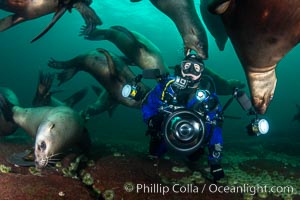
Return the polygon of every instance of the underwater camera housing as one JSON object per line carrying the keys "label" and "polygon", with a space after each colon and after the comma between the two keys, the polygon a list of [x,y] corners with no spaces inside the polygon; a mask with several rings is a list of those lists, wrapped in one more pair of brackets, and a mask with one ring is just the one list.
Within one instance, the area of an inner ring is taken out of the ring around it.
{"label": "underwater camera housing", "polygon": [[182,108],[177,108],[167,116],[164,121],[162,125],[163,129],[162,133],[166,143],[172,149],[178,152],[186,154],[190,154],[197,150],[203,143],[206,129],[205,128],[205,118],[198,113],[192,110],[181,107]]}
{"label": "underwater camera housing", "polygon": [[217,104],[211,103],[212,101],[215,102],[214,96],[210,94],[207,90],[202,90],[200,89],[195,92],[194,97],[192,101],[194,101],[193,106],[189,107],[181,106],[170,105],[163,107],[159,110],[165,114],[165,118],[162,124],[162,136],[164,137],[165,141],[169,148],[177,152],[185,154],[190,154],[196,151],[199,147],[203,146],[205,142],[206,128],[206,124],[210,124],[213,126],[217,125],[218,121],[222,120],[221,113],[215,117],[211,119],[208,115],[209,112],[216,109]]}

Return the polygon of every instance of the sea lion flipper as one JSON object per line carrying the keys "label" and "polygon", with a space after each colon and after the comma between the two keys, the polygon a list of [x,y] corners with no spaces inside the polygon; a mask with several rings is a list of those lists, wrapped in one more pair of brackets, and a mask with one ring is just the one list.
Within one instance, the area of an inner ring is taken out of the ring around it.
{"label": "sea lion flipper", "polygon": [[231,0],[209,0],[208,7],[207,7],[209,11],[213,14],[223,14],[227,9],[229,5]]}
{"label": "sea lion flipper", "polygon": [[100,48],[98,48],[97,51],[104,54],[106,58],[108,64],[109,70],[111,75],[114,76],[116,75],[116,71],[114,63],[112,58],[108,51],[104,49]]}
{"label": "sea lion flipper", "polygon": [[3,116],[6,121],[13,121],[13,113],[12,109],[14,105],[7,100],[2,93],[1,95],[0,93],[0,111],[1,111]]}
{"label": "sea lion flipper", "polygon": [[9,156],[6,160],[10,163],[14,165],[20,166],[27,167],[35,166],[34,159],[31,158],[34,158],[34,152],[31,150],[26,150],[23,152],[15,153]]}
{"label": "sea lion flipper", "polygon": [[56,12],[51,21],[48,25],[39,35],[34,38],[31,42],[32,43],[40,38],[50,30],[53,26],[64,14],[67,10],[67,8],[65,7],[60,8],[57,12]]}
{"label": "sea lion flipper", "polygon": [[82,133],[82,136],[79,141],[78,145],[81,150],[82,150],[84,154],[88,154],[91,148],[91,138],[90,138],[88,129],[85,126]]}
{"label": "sea lion flipper", "polygon": [[73,7],[80,13],[84,20],[86,25],[82,31],[81,30],[81,35],[88,35],[94,30],[97,25],[102,25],[102,21],[101,20],[94,10],[89,6],[82,2],[78,2],[74,4]]}
{"label": "sea lion flipper", "polygon": [[19,16],[15,14],[13,15],[11,15],[1,19],[0,22],[0,32],[4,31],[21,22],[25,21],[25,19],[24,18]]}
{"label": "sea lion flipper", "polygon": [[103,94],[103,88],[93,85],[92,86],[91,85],[92,89],[97,96],[99,96],[102,92]]}
{"label": "sea lion flipper", "polygon": [[57,74],[57,80],[59,81],[58,86],[59,86],[65,82],[71,79],[78,71],[78,69],[76,68],[72,68],[68,69],[64,69],[62,72],[58,73]]}
{"label": "sea lion flipper", "polygon": [[76,104],[83,99],[83,98],[87,93],[88,90],[86,86],[85,88],[84,88],[73,94],[69,97],[67,99],[63,100],[64,103],[70,107],[74,107],[75,103]]}
{"label": "sea lion flipper", "polygon": [[54,74],[52,73],[45,73],[41,71],[39,73],[39,80],[38,85],[35,96],[32,103],[33,106],[43,106],[48,104],[51,98],[51,94],[50,90],[54,79]]}
{"label": "sea lion flipper", "polygon": [[207,3],[210,3],[206,0],[201,0],[200,8],[200,12],[204,23],[205,23],[206,27],[211,34],[215,39],[215,41],[220,51],[223,51],[225,47],[226,43],[228,39],[228,36],[226,32],[224,24],[223,24],[221,16],[212,14],[208,9],[207,6],[208,6]]}

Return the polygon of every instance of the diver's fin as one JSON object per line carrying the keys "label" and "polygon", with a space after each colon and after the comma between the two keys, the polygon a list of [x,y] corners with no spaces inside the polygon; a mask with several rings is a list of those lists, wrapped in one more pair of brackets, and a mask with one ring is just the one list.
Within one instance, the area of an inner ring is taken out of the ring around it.
{"label": "diver's fin", "polygon": [[64,103],[70,107],[74,107],[75,103],[76,104],[83,99],[83,97],[87,94],[88,90],[86,86],[85,88],[84,88],[73,94],[69,97],[67,99],[63,100]]}
{"label": "diver's fin", "polygon": [[13,113],[12,109],[14,105],[7,100],[3,95],[4,94],[0,94],[0,109],[5,120],[8,121],[13,121]]}
{"label": "diver's fin", "polygon": [[61,7],[55,14],[52,19],[50,23],[48,25],[39,35],[34,38],[31,42],[32,43],[39,39],[40,38],[50,30],[53,26],[64,14],[67,10],[67,8],[65,7]]}
{"label": "diver's fin", "polygon": [[4,18],[0,19],[0,32],[4,31],[12,27],[17,24],[25,21],[25,19],[24,18],[19,16],[15,14],[13,15],[11,15]]}
{"label": "diver's fin", "polygon": [[80,13],[84,20],[86,25],[83,31],[81,31],[81,35],[88,35],[93,31],[94,31],[97,25],[102,25],[102,21],[101,20],[94,10],[89,6],[85,3],[81,2],[78,2],[73,4],[73,7]]}

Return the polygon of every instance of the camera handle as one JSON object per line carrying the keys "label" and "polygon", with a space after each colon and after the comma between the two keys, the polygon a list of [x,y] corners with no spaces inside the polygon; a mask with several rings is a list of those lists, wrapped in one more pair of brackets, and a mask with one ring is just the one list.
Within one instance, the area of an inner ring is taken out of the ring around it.
{"label": "camera handle", "polygon": [[247,111],[247,114],[250,115],[255,115],[257,118],[257,114],[253,108],[251,101],[247,95],[245,91],[240,91],[239,88],[234,88],[232,96],[226,103],[223,108],[222,112],[224,113],[224,112],[229,106],[232,103],[233,99],[236,99],[240,105],[243,109],[243,110]]}

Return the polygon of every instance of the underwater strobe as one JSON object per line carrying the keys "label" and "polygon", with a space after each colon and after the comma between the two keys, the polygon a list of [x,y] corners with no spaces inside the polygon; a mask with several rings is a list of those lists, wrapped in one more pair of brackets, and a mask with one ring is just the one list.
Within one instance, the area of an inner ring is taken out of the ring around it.
{"label": "underwater strobe", "polygon": [[203,142],[205,131],[205,127],[204,123],[199,114],[191,110],[181,108],[176,110],[167,117],[163,124],[163,133],[166,142],[170,148],[178,152],[189,154],[197,150]]}
{"label": "underwater strobe", "polygon": [[253,135],[258,136],[263,134],[267,134],[269,131],[269,124],[267,120],[265,119],[260,119],[257,114],[253,109],[251,101],[244,91],[238,91],[236,88],[235,92],[237,92],[234,94],[237,99],[237,100],[241,106],[244,110],[248,111],[249,115],[253,115],[257,116],[255,118],[251,120],[250,124],[246,127],[249,135]]}
{"label": "underwater strobe", "polygon": [[250,135],[254,135],[258,136],[263,134],[267,134],[269,130],[269,124],[267,120],[266,119],[262,119],[256,118],[251,121],[251,123],[247,126],[248,134]]}
{"label": "underwater strobe", "polygon": [[122,89],[122,96],[126,98],[130,98],[135,100],[138,101],[142,99],[143,95],[141,91],[140,85],[139,87],[138,84],[141,81],[142,75],[137,75],[131,84],[129,83],[124,85]]}
{"label": "underwater strobe", "polygon": [[122,96],[126,98],[130,98],[135,99],[137,97],[138,91],[137,87],[133,85],[127,84],[123,86],[122,91]]}

